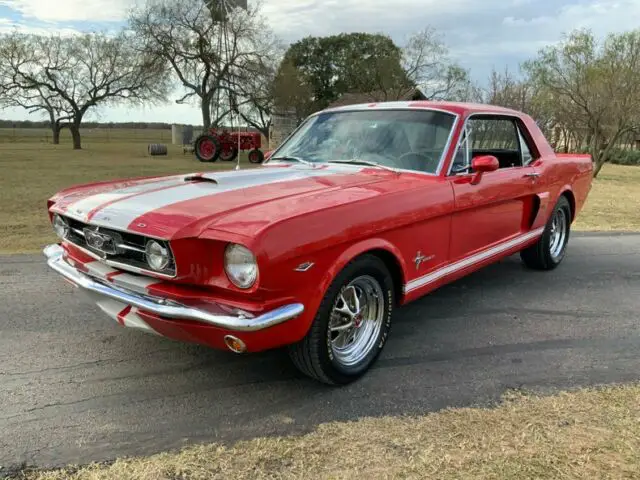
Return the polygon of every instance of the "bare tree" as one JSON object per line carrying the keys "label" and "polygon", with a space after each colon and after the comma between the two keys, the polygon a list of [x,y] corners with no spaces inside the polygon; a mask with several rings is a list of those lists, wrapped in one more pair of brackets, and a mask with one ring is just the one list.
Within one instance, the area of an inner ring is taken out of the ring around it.
{"label": "bare tree", "polygon": [[502,106],[527,113],[531,116],[546,135],[551,135],[557,126],[559,121],[557,109],[554,109],[549,100],[548,94],[526,76],[518,77],[507,68],[501,73],[493,70],[489,79],[488,86],[482,93],[481,101],[485,103]]}
{"label": "bare tree", "polygon": [[52,144],[57,145],[60,143],[60,134],[62,129],[73,116],[70,112],[65,111],[65,106],[56,95],[46,91],[42,87],[38,87],[32,90],[21,90],[15,86],[0,80],[0,107],[19,107],[23,108],[30,114],[37,113],[41,113],[47,116],[50,128],[52,132]]}
{"label": "bare tree", "polygon": [[259,130],[264,136],[268,138],[276,103],[275,89],[279,66],[285,50],[283,45],[267,30],[264,34],[264,45],[269,45],[271,51],[266,55],[255,59],[254,63],[248,70],[252,73],[244,77],[240,86],[238,106],[238,110],[241,117],[247,124]]}
{"label": "bare tree", "polygon": [[[270,46],[264,44],[266,25],[259,19],[257,7],[247,9],[237,8],[223,15],[208,2],[200,0],[158,0],[134,11],[130,17],[130,27],[145,43],[147,52],[165,60],[170,66],[184,91],[184,95],[176,103],[183,103],[196,99],[201,109],[203,126],[207,128],[218,123],[232,111],[229,94],[239,95],[243,81],[251,76],[258,59],[268,54]],[[216,117],[212,118],[212,110]]]}
{"label": "bare tree", "polygon": [[134,47],[137,39],[124,33],[114,37],[101,34],[89,34],[71,37],[43,36],[15,32],[1,39],[0,58],[2,78],[8,80],[4,87],[15,94],[15,101],[31,111],[48,111],[56,137],[63,126],[68,126],[72,135],[74,149],[82,149],[80,129],[83,120],[89,110],[95,107],[117,103],[136,103],[161,101],[166,95],[167,85],[164,74],[165,68],[156,58],[142,54]]}
{"label": "bare tree", "polygon": [[425,95],[432,100],[466,100],[473,94],[468,72],[450,60],[448,49],[433,28],[427,28],[410,37],[403,49],[403,64],[406,74],[412,85],[419,86]]}
{"label": "bare tree", "polygon": [[539,87],[546,92],[559,118],[563,118],[566,124],[571,123],[574,132],[581,130],[585,133],[585,140],[595,163],[594,176],[598,175],[602,167],[610,158],[611,153],[621,139],[631,133],[640,131],[640,29],[632,32],[609,35],[600,46],[590,31],[575,31],[559,44],[542,50],[535,60],[525,63],[525,68]]}

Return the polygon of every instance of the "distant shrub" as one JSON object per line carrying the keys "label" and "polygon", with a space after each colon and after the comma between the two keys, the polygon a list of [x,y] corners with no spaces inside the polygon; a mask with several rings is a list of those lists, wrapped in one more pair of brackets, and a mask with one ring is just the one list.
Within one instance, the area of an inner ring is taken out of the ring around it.
{"label": "distant shrub", "polygon": [[[611,151],[610,156],[609,163],[620,165],[635,166],[640,166],[640,150],[631,150],[615,149]],[[591,153],[587,147],[577,148],[578,149],[571,150],[571,153],[584,154],[589,154]]]}
{"label": "distant shrub", "polygon": [[611,152],[609,163],[621,165],[629,165],[640,166],[640,151],[634,150],[615,150]]}

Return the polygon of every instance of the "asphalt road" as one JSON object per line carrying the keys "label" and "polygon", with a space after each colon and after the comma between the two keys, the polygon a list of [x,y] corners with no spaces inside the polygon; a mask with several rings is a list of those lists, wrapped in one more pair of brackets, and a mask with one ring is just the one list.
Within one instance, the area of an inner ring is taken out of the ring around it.
{"label": "asphalt road", "polygon": [[546,274],[524,270],[516,255],[442,289],[397,312],[391,338],[376,367],[361,381],[342,389],[327,388],[297,374],[282,351],[243,357],[127,330],[107,318],[71,287],[46,269],[40,256],[0,256],[0,464],[6,471],[17,464],[48,466],[104,460],[123,455],[148,454],[200,441],[229,441],[256,436],[303,432],[323,422],[369,416],[424,413],[450,406],[482,405],[495,400],[508,388],[543,390],[640,379],[640,234],[573,236],[565,263],[557,270]]}

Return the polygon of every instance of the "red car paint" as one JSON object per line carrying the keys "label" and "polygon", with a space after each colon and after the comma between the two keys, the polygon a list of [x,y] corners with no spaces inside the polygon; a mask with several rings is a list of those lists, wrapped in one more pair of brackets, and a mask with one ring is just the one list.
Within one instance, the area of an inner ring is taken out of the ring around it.
{"label": "red car paint", "polygon": [[[560,195],[569,197],[574,217],[581,211],[590,189],[593,165],[588,155],[556,155],[533,120],[524,114],[495,106],[437,102],[407,102],[401,108],[446,110],[459,116],[438,176],[404,171],[400,173],[368,167],[342,174],[255,186],[221,194],[213,200],[207,196],[179,201],[142,214],[130,223],[126,230],[170,240],[178,270],[175,278],[158,280],[146,287],[149,293],[206,309],[210,301],[258,314],[291,302],[301,302],[306,308],[301,316],[266,329],[252,332],[235,332],[192,321],[172,320],[139,310],[136,314],[155,332],[174,339],[225,349],[224,336],[231,333],[245,342],[248,351],[254,352],[298,342],[307,333],[325,292],[334,277],[351,260],[364,252],[375,251],[389,263],[396,276],[398,304],[404,305],[448,283],[535,243]],[[468,116],[476,114],[505,115],[518,120],[532,146],[533,161],[529,165],[484,173],[478,184],[471,182],[475,174],[447,175]],[[259,280],[248,291],[237,288],[226,277],[222,262],[224,249],[228,242],[242,243],[254,252],[259,266]],[[50,212],[66,213],[69,207],[88,195],[107,194],[112,190],[158,179],[152,178],[100,183],[63,190],[49,201]],[[68,258],[80,268],[95,260],[68,242],[62,242]],[[122,324],[131,312],[130,306],[116,315]],[[308,261],[314,266],[302,273],[295,268]],[[118,271],[105,275],[106,281],[118,281]],[[264,169],[292,167],[265,163]],[[363,108],[392,108],[386,105],[371,104]],[[121,199],[104,201],[118,203]]]}

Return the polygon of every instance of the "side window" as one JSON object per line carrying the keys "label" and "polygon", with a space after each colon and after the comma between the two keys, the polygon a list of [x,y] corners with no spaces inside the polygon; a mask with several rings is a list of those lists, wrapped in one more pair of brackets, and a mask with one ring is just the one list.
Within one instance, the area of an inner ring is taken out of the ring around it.
{"label": "side window", "polygon": [[501,169],[517,167],[523,165],[521,154],[520,134],[515,120],[511,118],[499,117],[472,117],[470,122],[472,126],[472,140],[471,144],[472,158],[479,155],[491,155],[497,157]]}
{"label": "side window", "polygon": [[519,145],[518,132],[515,123],[509,119],[495,118],[482,118],[474,119],[472,118],[470,122],[473,132],[472,150],[502,150],[515,151],[519,150]]}
{"label": "side window", "polygon": [[451,174],[466,173],[470,172],[470,166],[473,158],[482,155],[491,155],[497,158],[501,169],[519,167],[526,165],[532,161],[534,157],[533,152],[521,131],[521,127],[515,118],[503,116],[477,115],[468,119],[465,129],[461,137],[452,165]]}

